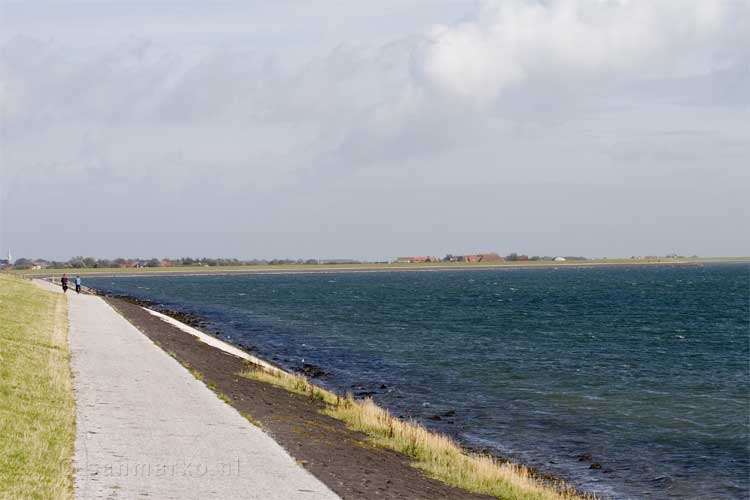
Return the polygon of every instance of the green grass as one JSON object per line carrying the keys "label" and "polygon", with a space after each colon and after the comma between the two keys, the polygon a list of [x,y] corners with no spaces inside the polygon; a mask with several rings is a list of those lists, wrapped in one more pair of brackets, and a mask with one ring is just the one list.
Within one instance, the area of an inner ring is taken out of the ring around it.
{"label": "green grass", "polygon": [[[230,397],[223,393],[218,390],[214,383],[207,383],[206,385],[219,399],[228,404],[231,405],[232,401]],[[196,373],[192,369],[191,372],[195,377]],[[200,378],[196,376],[197,379],[203,381],[202,375]]]}
{"label": "green grass", "polygon": [[256,427],[263,429],[264,427],[262,423],[258,421],[248,413],[240,412],[241,416],[242,416],[250,423]]}
{"label": "green grass", "polygon": [[444,483],[476,493],[484,494],[507,500],[581,500],[595,498],[577,492],[565,483],[540,479],[527,468],[516,464],[499,461],[489,456],[467,453],[449,437],[431,432],[415,422],[405,421],[395,418],[387,411],[376,405],[371,399],[355,400],[349,395],[342,397],[311,384],[304,376],[278,371],[270,372],[250,365],[240,376],[268,383],[321,402],[323,406],[322,412],[346,423],[347,427],[365,433],[376,446],[397,451],[412,458],[412,465],[431,477]]}
{"label": "green grass", "polygon": [[227,404],[231,405],[232,401],[230,397],[220,391],[214,390],[214,392],[218,398]]}
{"label": "green grass", "polygon": [[67,340],[67,315],[64,295],[41,290],[28,281],[0,273],[0,499],[66,499],[72,497],[72,459],[75,431],[75,406],[72,389],[69,352]]}
{"label": "green grass", "polygon": [[440,269],[450,268],[461,269],[492,267],[504,268],[548,266],[614,265],[643,265],[659,263],[700,263],[750,261],[750,257],[739,257],[725,258],[687,258],[675,259],[661,258],[653,260],[612,259],[595,259],[584,261],[568,261],[562,262],[540,261],[524,261],[489,263],[473,263],[445,262],[414,264],[404,263],[380,264],[334,264],[307,265],[297,264],[273,265],[241,266],[218,266],[214,267],[196,266],[163,267],[151,268],[101,268],[79,269],[69,268],[61,269],[25,270],[13,271],[24,276],[42,276],[59,275],[66,273],[73,275],[113,275],[124,274],[147,275],[157,273],[194,273],[239,272],[301,272],[359,270]]}

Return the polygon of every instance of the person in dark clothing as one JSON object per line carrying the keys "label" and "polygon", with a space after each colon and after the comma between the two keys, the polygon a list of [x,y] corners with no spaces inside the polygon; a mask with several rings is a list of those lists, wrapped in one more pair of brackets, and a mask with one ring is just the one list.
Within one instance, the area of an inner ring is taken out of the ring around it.
{"label": "person in dark clothing", "polygon": [[67,293],[68,285],[68,278],[67,274],[63,274],[62,278],[61,279],[62,288],[64,293]]}
{"label": "person in dark clothing", "polygon": [[75,279],[75,289],[78,294],[80,294],[81,290],[81,279],[79,275],[77,275]]}

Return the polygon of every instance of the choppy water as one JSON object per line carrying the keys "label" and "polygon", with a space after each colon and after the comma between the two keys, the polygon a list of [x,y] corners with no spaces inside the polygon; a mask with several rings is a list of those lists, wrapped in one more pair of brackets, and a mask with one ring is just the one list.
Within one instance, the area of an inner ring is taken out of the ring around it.
{"label": "choppy water", "polygon": [[[750,265],[729,265],[575,268],[457,272],[420,272],[89,279],[87,284],[103,290],[154,300],[168,307],[201,314],[225,338],[291,368],[307,361],[327,370],[324,385],[341,390],[373,391],[375,399],[399,414],[423,419],[426,425],[457,436],[465,444],[488,449],[563,476],[590,491],[617,498],[687,499],[733,499],[750,497]],[[576,459],[589,453],[602,469],[590,469],[591,462]]]}

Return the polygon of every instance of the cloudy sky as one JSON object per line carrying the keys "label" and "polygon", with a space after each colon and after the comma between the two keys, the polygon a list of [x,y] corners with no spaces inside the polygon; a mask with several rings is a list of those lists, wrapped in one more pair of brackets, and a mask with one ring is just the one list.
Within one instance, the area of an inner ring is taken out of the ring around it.
{"label": "cloudy sky", "polygon": [[282,0],[266,1],[0,1],[0,250],[12,246],[15,256],[66,258],[75,255],[114,256],[344,257],[380,259],[404,255],[487,251],[599,256],[678,253],[722,256],[750,254],[750,3],[746,0],[380,0],[376,2]]}

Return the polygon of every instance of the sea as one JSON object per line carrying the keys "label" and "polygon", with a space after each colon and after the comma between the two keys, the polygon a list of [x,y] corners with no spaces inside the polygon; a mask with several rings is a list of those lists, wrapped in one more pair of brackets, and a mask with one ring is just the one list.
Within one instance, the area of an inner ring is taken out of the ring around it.
{"label": "sea", "polygon": [[90,278],[86,284],[101,291],[149,300],[159,307],[202,316],[207,331],[291,370],[313,366],[325,373],[315,381],[328,388],[374,399],[394,413],[450,435],[468,448],[517,461],[564,479],[605,499],[746,499],[750,497],[750,263],[574,267],[456,271],[423,271]]}

